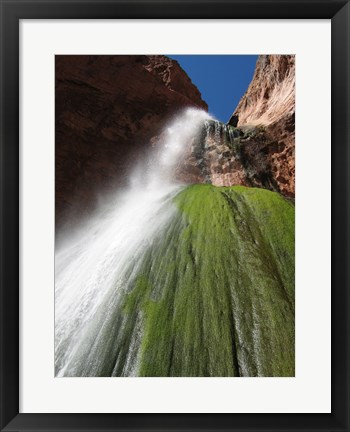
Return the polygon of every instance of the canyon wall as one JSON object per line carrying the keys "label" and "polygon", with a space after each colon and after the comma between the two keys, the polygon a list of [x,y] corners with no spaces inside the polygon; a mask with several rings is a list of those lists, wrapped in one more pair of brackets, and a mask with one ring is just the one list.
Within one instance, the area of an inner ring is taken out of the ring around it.
{"label": "canyon wall", "polygon": [[257,61],[256,67],[253,78],[244,96],[243,96],[233,114],[238,116],[238,126],[247,124],[252,125],[269,125],[274,124],[282,119],[290,118],[295,113],[295,56],[291,55],[260,55]]}
{"label": "canyon wall", "polygon": [[248,145],[254,148],[254,153],[270,165],[273,177],[281,193],[292,198],[295,194],[295,55],[260,55],[257,62],[255,71],[252,81],[243,97],[234,112],[229,124],[238,120],[237,127],[257,126],[264,130],[264,139],[252,140]]}
{"label": "canyon wall", "polygon": [[128,174],[140,156],[149,149],[151,138],[155,136],[162,127],[165,121],[181,108],[192,106],[207,110],[207,104],[201,99],[201,94],[177,62],[164,56],[148,56],[144,55],[126,56],[91,56],[59,55],[55,57],[56,86],[55,101],[56,119],[55,130],[56,166],[56,226],[60,225],[68,215],[73,220],[75,212],[79,218],[92,211],[97,201],[99,192],[106,193],[129,181]]}

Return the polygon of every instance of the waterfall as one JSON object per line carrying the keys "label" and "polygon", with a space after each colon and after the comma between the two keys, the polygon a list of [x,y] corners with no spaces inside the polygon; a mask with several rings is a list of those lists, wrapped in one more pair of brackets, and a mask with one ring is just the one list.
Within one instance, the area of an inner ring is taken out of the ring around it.
{"label": "waterfall", "polygon": [[[133,327],[129,328],[123,316],[121,300],[132,288],[144,257],[145,252],[167,227],[177,210],[172,202],[173,198],[184,186],[174,181],[173,174],[191,143],[205,128],[207,137],[213,125],[213,119],[203,111],[189,108],[166,126],[160,137],[160,142],[150,156],[149,160],[142,162],[130,176],[131,182],[127,190],[120,192],[106,205],[102,206],[78,231],[63,238],[55,253],[55,364],[56,376],[97,376],[116,375],[129,376],[137,375],[140,346],[143,329],[143,317],[140,313],[136,315]],[[122,332],[129,332],[131,343],[122,353],[119,344]],[[215,136],[219,136],[222,132],[219,122],[214,122]]]}

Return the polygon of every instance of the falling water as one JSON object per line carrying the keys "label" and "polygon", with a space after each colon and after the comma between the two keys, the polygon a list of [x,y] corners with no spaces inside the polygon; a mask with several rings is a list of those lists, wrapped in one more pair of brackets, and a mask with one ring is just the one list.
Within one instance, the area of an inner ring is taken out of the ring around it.
{"label": "falling water", "polygon": [[[103,376],[113,370],[112,375],[121,367],[117,356],[119,336],[126,324],[120,311],[121,299],[131,288],[142,262],[143,255],[170,222],[176,209],[172,202],[173,197],[184,187],[173,180],[173,173],[191,142],[202,131],[204,123],[208,135],[212,119],[208,114],[201,110],[188,109],[167,126],[161,135],[161,142],[148,161],[142,164],[132,174],[130,187],[97,212],[75,235],[65,239],[56,250],[55,263],[55,358],[56,376]],[[137,375],[140,343],[143,329],[143,317],[138,315],[132,331],[131,341],[120,375],[127,376]],[[220,134],[220,129],[215,121],[215,135]]]}

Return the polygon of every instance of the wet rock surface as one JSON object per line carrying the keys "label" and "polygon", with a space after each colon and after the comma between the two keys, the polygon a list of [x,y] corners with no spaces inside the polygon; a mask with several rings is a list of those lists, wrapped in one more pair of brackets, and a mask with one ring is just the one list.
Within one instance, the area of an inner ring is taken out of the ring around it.
{"label": "wet rock surface", "polygon": [[187,183],[208,183],[217,186],[227,186],[238,185],[260,187],[275,191],[281,191],[275,179],[275,172],[270,161],[269,152],[281,150],[276,142],[273,147],[270,138],[263,127],[249,127],[235,128],[217,121],[207,121],[198,137],[194,138],[184,161],[179,167],[176,173],[177,180]]}

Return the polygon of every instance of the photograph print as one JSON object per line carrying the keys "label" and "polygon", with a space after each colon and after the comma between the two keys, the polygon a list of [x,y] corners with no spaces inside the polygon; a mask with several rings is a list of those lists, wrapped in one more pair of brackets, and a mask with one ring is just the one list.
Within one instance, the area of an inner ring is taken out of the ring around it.
{"label": "photograph print", "polygon": [[295,377],[295,55],[185,55],[155,54],[151,55],[55,55],[55,377]]}

